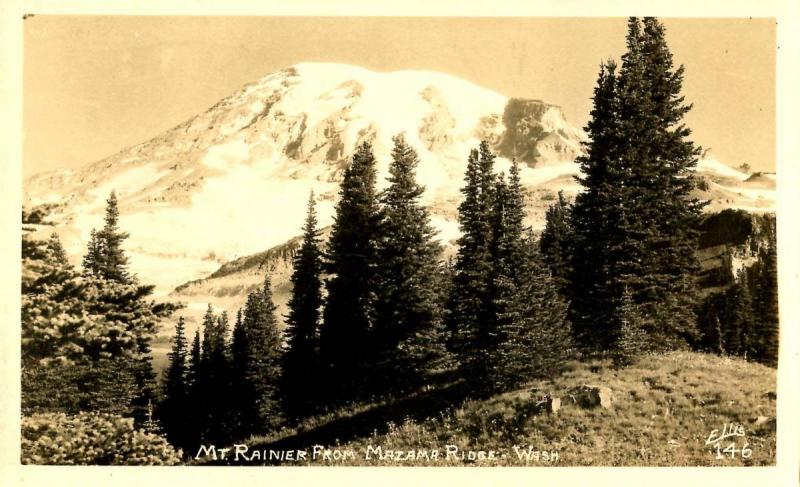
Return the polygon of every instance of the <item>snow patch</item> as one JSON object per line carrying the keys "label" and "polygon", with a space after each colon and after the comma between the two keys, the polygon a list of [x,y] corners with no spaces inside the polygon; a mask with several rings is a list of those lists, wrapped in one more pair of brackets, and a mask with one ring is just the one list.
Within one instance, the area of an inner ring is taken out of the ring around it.
{"label": "snow patch", "polygon": [[747,179],[749,175],[743,172],[737,170],[713,158],[706,158],[698,161],[697,167],[697,171],[715,173],[722,176],[734,178],[743,181]]}

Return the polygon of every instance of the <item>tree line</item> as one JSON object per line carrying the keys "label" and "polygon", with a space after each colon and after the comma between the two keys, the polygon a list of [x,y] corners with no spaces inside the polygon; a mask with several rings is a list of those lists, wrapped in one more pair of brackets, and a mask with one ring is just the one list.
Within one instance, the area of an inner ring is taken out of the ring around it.
{"label": "tree line", "polygon": [[508,177],[494,172],[494,156],[485,142],[469,155],[459,219],[463,232],[455,262],[445,263],[426,208],[419,201],[424,189],[416,180],[417,154],[400,135],[394,138],[387,190],[376,192],[376,160],[369,143],[359,145],[344,175],[331,236],[326,245],[321,242],[312,193],[303,227],[303,240],[293,259],[292,292],[284,331],[280,334],[269,284],[249,295],[229,337],[226,311],[217,316],[209,309],[189,348],[182,319],[178,322],[166,377],[161,417],[171,440],[182,446],[205,441],[229,441],[245,434],[261,434],[342,405],[411,393],[436,382],[436,377],[454,375],[464,381],[474,396],[504,390],[531,379],[555,374],[572,352],[566,306],[540,254],[533,232],[524,226],[524,194],[515,162]]}
{"label": "tree line", "polygon": [[[630,18],[628,23],[627,48],[619,68],[612,60],[602,64],[595,89],[585,154],[577,159],[582,169],[578,180],[584,188],[571,205],[561,196],[546,214],[546,227],[541,240],[542,249],[569,305],[568,317],[573,325],[575,338],[584,353],[612,355],[618,362],[627,363],[640,354],[688,347],[745,356],[773,365],[777,363],[778,322],[777,309],[777,258],[774,230],[768,233],[769,243],[759,254],[759,263],[746,275],[742,274],[726,292],[708,297],[699,292],[697,275],[699,268],[697,253],[702,210],[706,203],[692,195],[699,182],[693,171],[701,151],[688,138],[691,132],[681,121],[690,108],[680,93],[684,70],[682,66],[675,68],[666,42],[664,27],[656,18]],[[758,290],[756,299],[751,299],[750,290]]]}

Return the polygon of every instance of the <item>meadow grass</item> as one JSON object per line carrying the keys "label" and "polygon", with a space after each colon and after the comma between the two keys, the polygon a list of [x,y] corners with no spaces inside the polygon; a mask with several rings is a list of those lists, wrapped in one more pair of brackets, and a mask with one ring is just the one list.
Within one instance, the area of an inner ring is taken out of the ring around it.
{"label": "meadow grass", "polygon": [[[532,381],[521,388],[484,399],[467,399],[456,406],[427,412],[425,416],[411,414],[389,420],[369,433],[344,441],[334,437],[322,442],[317,434],[312,444],[303,444],[300,436],[322,430],[332,421],[339,422],[340,432],[350,421],[354,425],[372,409],[392,411],[392,401],[343,409],[328,415],[309,419],[294,430],[285,430],[269,437],[256,437],[244,442],[253,448],[268,448],[291,444],[295,447],[311,449],[317,442],[334,449],[355,451],[355,458],[334,462],[315,458],[303,463],[326,465],[442,466],[453,465],[662,466],[729,466],[774,465],[776,444],[775,421],[776,370],[739,359],[691,352],[674,352],[663,355],[643,357],[631,366],[617,369],[608,361],[571,362],[563,374],[552,379]],[[613,408],[584,409],[570,402],[568,391],[582,385],[596,385],[609,387],[613,394]],[[732,442],[738,450],[747,445],[749,457],[744,459],[741,452],[725,453],[719,459],[715,447],[706,443],[713,430],[722,435],[725,425],[742,426],[745,433],[719,442],[722,451]],[[538,412],[534,404],[546,394],[564,398],[562,408],[555,413]],[[439,449],[442,458],[448,444],[457,447],[460,454],[432,461],[414,455]],[[498,455],[487,462],[458,456],[467,451],[495,451]],[[399,462],[395,454],[381,458],[373,453],[378,445],[382,452],[413,452]],[[536,454],[520,458],[514,446],[524,451],[529,448]],[[372,448],[373,455],[366,459],[367,448]]]}

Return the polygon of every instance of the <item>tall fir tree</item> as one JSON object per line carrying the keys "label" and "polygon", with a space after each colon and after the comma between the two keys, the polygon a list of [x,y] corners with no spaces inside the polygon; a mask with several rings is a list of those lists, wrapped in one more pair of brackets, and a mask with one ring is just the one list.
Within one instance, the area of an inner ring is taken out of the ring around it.
{"label": "tall fir tree", "polygon": [[[149,302],[145,300],[155,290],[153,285],[140,285],[135,276],[128,271],[128,260],[122,245],[129,235],[119,228],[119,211],[116,193],[112,191],[107,201],[103,228],[98,232],[93,232],[83,263],[87,286],[93,288],[93,295],[96,299],[91,302],[91,313],[103,316],[107,326],[121,330],[141,330],[135,341],[129,342],[136,349],[130,364],[138,392],[133,402],[133,416],[140,423],[149,418],[153,407],[157,400],[157,380],[153,368],[150,341],[155,334],[159,321],[182,306],[178,304]],[[122,340],[112,340],[101,345],[101,350],[91,351],[84,349],[84,353],[96,353],[114,356],[123,345]],[[117,331],[116,336],[123,336]]]}
{"label": "tall fir tree", "polygon": [[365,142],[357,148],[350,165],[345,171],[339,192],[340,196],[325,259],[325,269],[330,276],[326,283],[327,297],[323,313],[323,325],[320,331],[320,352],[327,389],[328,402],[345,401],[365,394],[367,369],[372,358],[369,338],[375,319],[375,303],[377,256],[377,249],[380,236],[380,212],[376,189],[376,162],[370,144]]}
{"label": "tall fir tree", "polygon": [[575,356],[571,328],[566,316],[567,304],[561,295],[557,282],[553,278],[539,250],[539,243],[529,233],[522,241],[522,261],[516,279],[517,284],[513,287],[502,313],[498,314],[499,323],[497,332],[500,337],[499,345],[492,359],[494,388],[501,390],[516,387],[532,379],[553,377],[562,371],[567,361]]}
{"label": "tall fir tree", "polygon": [[419,202],[425,188],[416,181],[416,170],[419,163],[418,155],[401,134],[393,138],[394,144],[389,169],[388,186],[379,197],[382,207],[381,233],[377,248],[378,264],[377,269],[376,318],[371,340],[377,356],[377,364],[373,369],[373,389],[378,393],[393,389],[400,391],[423,384],[431,371],[430,366],[443,357],[444,352],[443,333],[439,306],[441,299],[437,285],[440,268],[441,247],[436,239],[436,231],[431,225],[429,211]]}
{"label": "tall fir tree", "polygon": [[[630,172],[625,198],[628,209],[625,221],[628,237],[622,248],[629,256],[617,263],[621,271],[621,281],[630,286],[634,300],[643,310],[650,347],[656,349],[681,347],[697,338],[695,308],[697,292],[695,274],[699,267],[696,257],[699,219],[704,204],[690,195],[698,183],[693,171],[701,150],[688,139],[691,132],[681,121],[690,108],[681,94],[684,66],[674,68],[671,54],[666,43],[664,27],[656,18],[646,17],[641,23],[641,33],[631,26],[632,37],[637,38],[639,47],[632,50],[631,59],[624,59],[620,75],[620,119],[626,143],[622,158],[623,167]],[[630,24],[635,27],[636,19],[631,19]]]}
{"label": "tall fir tree", "polygon": [[728,290],[726,294],[728,311],[727,315],[730,329],[734,331],[731,337],[731,342],[726,343],[725,348],[732,354],[738,355],[744,358],[753,358],[755,351],[753,305],[745,270],[743,269],[738,272],[734,283]]}
{"label": "tall fir tree", "polygon": [[492,266],[492,292],[495,327],[491,332],[495,343],[488,356],[491,380],[482,387],[489,392],[511,388],[537,377],[546,377],[558,373],[572,352],[571,331],[566,318],[566,304],[559,294],[559,288],[538,250],[541,245],[524,226],[524,191],[521,184],[519,167],[514,161],[507,184],[501,174],[496,184],[492,222],[491,248]]}
{"label": "tall fir tree", "polygon": [[189,350],[187,368],[187,407],[184,413],[186,418],[187,424],[185,438],[186,448],[190,449],[195,446],[200,444],[202,440],[202,433],[205,417],[205,404],[202,395],[203,380],[201,336],[199,327],[196,330]]}
{"label": "tall fir tree", "polygon": [[478,149],[471,151],[467,163],[464,186],[461,190],[464,198],[459,206],[459,224],[462,234],[458,241],[458,248],[453,268],[453,282],[447,305],[446,320],[450,334],[450,347],[459,363],[460,373],[474,391],[478,392],[485,387],[489,380],[489,356],[495,344],[493,332],[495,327],[494,300],[492,294],[492,217],[494,205],[495,176],[493,172],[494,155],[490,151],[488,143],[483,141]]}
{"label": "tall fir tree", "polygon": [[252,417],[250,410],[251,393],[246,380],[248,365],[248,344],[247,333],[244,326],[242,309],[238,309],[232,333],[230,350],[231,360],[231,388],[229,400],[231,415],[231,434],[233,438],[245,438],[251,425],[248,418]]}
{"label": "tall fir tree", "polygon": [[156,374],[153,365],[152,349],[148,340],[140,345],[138,356],[133,364],[133,372],[137,389],[137,394],[132,402],[133,406],[133,416],[140,424],[146,421],[153,422],[152,414],[154,406],[158,401],[158,383]]}
{"label": "tall fir tree", "polygon": [[523,222],[525,214],[524,205],[524,191],[521,184],[519,167],[517,162],[513,160],[507,184],[502,173],[495,186],[493,204],[491,242],[491,254],[495,277],[507,277],[514,283],[518,281],[526,255],[524,248],[525,230]]}
{"label": "tall fir tree", "polygon": [[101,266],[103,261],[101,244],[95,229],[90,230],[90,239],[88,245],[87,252],[83,259],[82,264],[84,275],[101,276]]}
{"label": "tall fir tree", "polygon": [[129,235],[119,229],[119,212],[117,194],[112,190],[107,202],[104,224],[103,229],[97,233],[97,238],[101,260],[98,267],[100,274],[104,279],[121,283],[132,283],[132,277],[128,270],[128,259],[124,252],[122,245]]}
{"label": "tall fir tree", "polygon": [[779,323],[777,242],[774,222],[769,236],[768,246],[760,253],[758,273],[756,277],[757,289],[754,299],[755,320],[753,345],[755,350],[755,359],[773,367],[777,367],[779,348]]}
{"label": "tall fir tree", "polygon": [[229,393],[230,367],[226,337],[228,324],[227,314],[224,310],[219,316],[214,313],[213,307],[209,304],[203,319],[203,336],[197,387],[199,398],[198,406],[200,410],[202,440],[212,442],[223,442],[232,440],[230,429],[230,421],[228,399]]}
{"label": "tall fir tree", "polygon": [[698,267],[696,255],[698,221],[703,204],[690,195],[697,182],[692,172],[700,152],[688,138],[691,131],[680,122],[690,108],[680,94],[684,67],[675,69],[665,39],[663,26],[654,18],[630,18],[626,47],[619,76],[615,76],[610,64],[603,68],[596,90],[592,122],[587,127],[591,141],[588,145],[587,156],[580,159],[586,196],[577,199],[573,209],[576,251],[572,261],[576,267],[570,280],[571,315],[586,348],[603,349],[615,347],[621,325],[614,309],[621,300],[622,291],[627,288],[642,317],[642,325],[648,339],[642,346],[648,349],[668,349],[684,347],[698,337],[694,312],[696,294],[694,274]]}
{"label": "tall fir tree", "polygon": [[548,207],[545,217],[545,227],[539,241],[542,255],[556,281],[561,289],[566,290],[567,280],[570,273],[571,265],[569,261],[571,253],[569,246],[572,240],[572,233],[570,225],[570,206],[567,201],[562,190],[558,192],[557,201]]}
{"label": "tall fir tree", "polygon": [[172,349],[168,355],[169,363],[164,375],[164,386],[163,399],[159,408],[159,415],[167,437],[171,444],[187,448],[187,434],[191,426],[187,420],[187,413],[190,406],[188,399],[189,395],[187,357],[189,352],[185,332],[185,319],[181,316],[176,325]]}
{"label": "tall fir tree", "polygon": [[609,245],[626,238],[619,227],[622,200],[615,187],[623,174],[616,164],[621,143],[620,139],[616,65],[612,60],[601,65],[593,97],[593,108],[586,129],[590,142],[585,143],[586,154],[576,159],[581,168],[581,175],[576,179],[585,189],[576,196],[570,215],[572,234],[569,275],[567,285],[567,295],[570,301],[569,316],[576,337],[584,349],[608,349],[613,345],[610,334],[604,328],[613,321],[613,303],[615,298],[611,284],[616,277],[612,273],[612,256],[609,251]]}
{"label": "tall fir tree", "polygon": [[309,198],[307,214],[303,229],[303,240],[293,260],[293,270],[291,278],[292,294],[288,304],[289,311],[284,332],[286,339],[286,351],[283,356],[282,383],[281,387],[287,419],[296,421],[312,413],[316,407],[319,385],[314,382],[319,375],[318,333],[322,303],[322,257],[320,235],[317,225],[314,196],[313,191]]}
{"label": "tall fir tree", "polygon": [[268,274],[262,287],[248,295],[242,318],[242,326],[245,337],[245,364],[242,397],[243,401],[238,408],[241,413],[242,427],[251,434],[265,433],[279,427],[283,422],[279,396],[281,353],[281,339],[275,314],[276,308],[273,301],[270,279]]}
{"label": "tall fir tree", "polygon": [[201,351],[200,330],[197,329],[193,338],[188,359],[187,381],[190,387],[190,388],[196,384],[198,380],[198,376],[200,375]]}

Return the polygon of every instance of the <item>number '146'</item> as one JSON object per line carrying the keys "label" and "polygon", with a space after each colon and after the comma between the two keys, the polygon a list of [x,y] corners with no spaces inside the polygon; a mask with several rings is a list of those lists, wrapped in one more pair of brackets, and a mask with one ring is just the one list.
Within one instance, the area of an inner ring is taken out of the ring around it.
{"label": "number '146'", "polygon": [[731,459],[735,458],[737,454],[740,454],[742,458],[750,458],[752,454],[752,451],[749,447],[749,443],[745,443],[741,449],[737,448],[735,443],[731,442],[728,446],[723,449],[719,444],[715,445],[717,459],[723,459],[725,454],[729,455]]}

